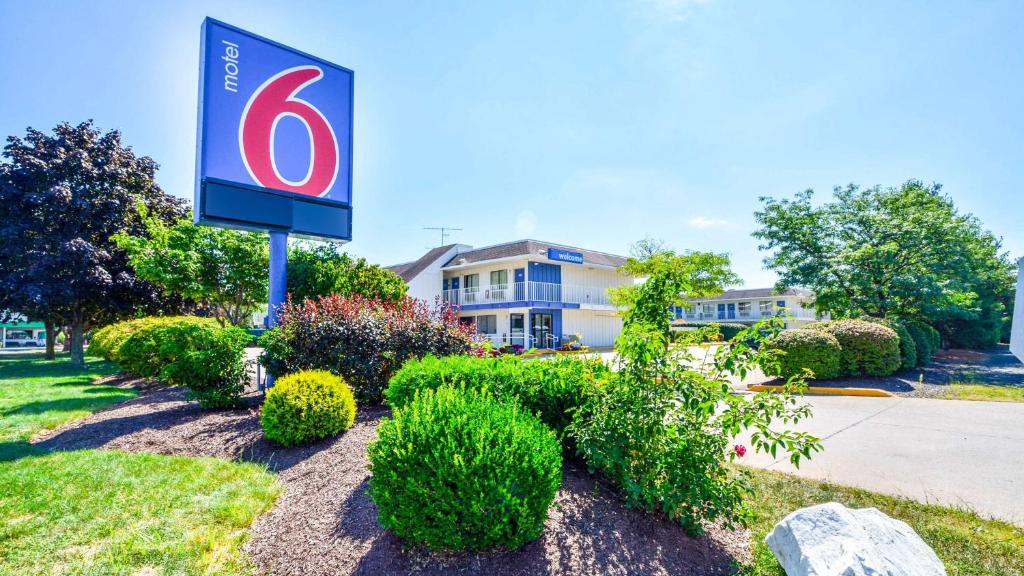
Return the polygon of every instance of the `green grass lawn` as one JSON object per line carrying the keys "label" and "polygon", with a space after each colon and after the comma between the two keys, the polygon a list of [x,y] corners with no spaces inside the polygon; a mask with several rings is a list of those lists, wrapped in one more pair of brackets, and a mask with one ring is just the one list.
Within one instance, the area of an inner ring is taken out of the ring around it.
{"label": "green grass lawn", "polygon": [[985,401],[1020,402],[1024,402],[1024,387],[1002,386],[962,383],[949,385],[939,398],[948,399]]}
{"label": "green grass lawn", "polygon": [[775,524],[790,512],[799,508],[831,501],[836,501],[854,508],[874,507],[891,516],[909,523],[942,559],[950,576],[1001,575],[1024,575],[1024,529],[1002,522],[982,519],[970,512],[883,495],[859,489],[799,478],[788,475],[752,469],[744,469],[751,472],[755,496],[750,502],[754,516],[752,529],[754,563],[746,573],[761,576],[784,576],[784,573],[763,540]]}
{"label": "green grass lawn", "polygon": [[117,372],[116,364],[92,358],[88,359],[86,370],[75,369],[69,364],[67,355],[60,355],[56,360],[44,360],[42,355],[0,357],[0,442],[25,441],[41,430],[54,428],[68,421],[81,418],[109,405],[137,396],[134,390],[94,384],[94,380]]}
{"label": "green grass lawn", "polygon": [[91,361],[86,371],[74,371],[64,358],[48,362],[36,356],[0,359],[0,574],[246,574],[249,568],[241,550],[250,522],[272,505],[281,488],[274,477],[260,466],[206,458],[190,458],[96,450],[46,453],[26,442],[33,435],[135,395],[134,391],[94,384],[93,380],[116,370],[116,365]]}

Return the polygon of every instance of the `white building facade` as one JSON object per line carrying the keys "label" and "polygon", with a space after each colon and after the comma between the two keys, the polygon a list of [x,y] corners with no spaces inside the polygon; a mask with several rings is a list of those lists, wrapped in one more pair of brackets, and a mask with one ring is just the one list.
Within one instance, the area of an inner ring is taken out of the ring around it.
{"label": "white building facade", "polygon": [[389,267],[407,282],[410,296],[431,302],[439,300],[458,307],[461,320],[475,324],[477,330],[499,345],[510,344],[531,348],[556,348],[569,341],[579,339],[585,346],[611,347],[623,327],[618,308],[609,301],[608,289],[633,283],[633,279],[616,271],[626,262],[624,257],[580,248],[532,240],[521,240],[477,249],[466,245],[452,245],[435,248],[416,261]]}
{"label": "white building facade", "polygon": [[1024,361],[1024,257],[1018,261],[1019,271],[1016,288],[1016,292],[1013,319],[1012,317],[1011,331],[1010,350],[1019,360]]}
{"label": "white building facade", "polygon": [[770,288],[728,290],[716,297],[688,300],[689,307],[679,307],[674,310],[676,320],[694,322],[726,322],[753,323],[759,320],[776,316],[783,316],[786,320],[786,328],[798,328],[816,320],[827,319],[827,316],[819,316],[813,306],[814,294],[810,291],[793,288],[778,292]]}

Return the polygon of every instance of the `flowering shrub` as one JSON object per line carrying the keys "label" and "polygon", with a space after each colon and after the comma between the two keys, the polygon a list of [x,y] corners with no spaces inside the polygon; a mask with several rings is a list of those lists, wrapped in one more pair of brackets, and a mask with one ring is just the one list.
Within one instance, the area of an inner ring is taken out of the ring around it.
{"label": "flowering shrub", "polygon": [[260,342],[265,348],[260,360],[270,374],[277,376],[287,373],[312,369],[326,370],[343,377],[350,386],[361,403],[379,403],[382,399],[382,392],[391,376],[407,360],[431,354],[441,356],[470,353],[473,327],[460,325],[457,314],[452,308],[439,304],[432,307],[421,301],[405,298],[396,303],[378,301],[359,296],[330,295],[298,304],[289,301],[280,309],[278,326],[264,334]]}
{"label": "flowering shrub", "polygon": [[841,350],[838,340],[830,334],[819,330],[796,329],[783,331],[765,343],[766,347],[783,353],[778,360],[778,371],[773,373],[788,378],[805,374],[805,370],[810,370],[813,378],[822,379],[831,379],[840,375]]}
{"label": "flowering shrub", "polygon": [[870,376],[884,376],[892,374],[899,369],[901,363],[898,334],[889,328],[876,323],[860,320],[841,320],[827,323],[821,329],[835,336],[841,346],[841,369],[843,374],[855,376],[865,375]]}
{"label": "flowering shrub", "polygon": [[286,447],[335,435],[347,430],[354,422],[356,407],[352,392],[341,378],[327,371],[300,371],[281,377],[267,392],[260,416],[261,425],[267,438]]}
{"label": "flowering shrub", "polygon": [[444,550],[486,549],[498,546],[514,548],[536,538],[542,530],[547,511],[561,481],[561,450],[554,432],[514,403],[498,401],[491,395],[475,391],[446,387],[425,391],[379,426],[378,437],[367,449],[371,464],[370,494],[377,507],[381,525],[410,542]]}

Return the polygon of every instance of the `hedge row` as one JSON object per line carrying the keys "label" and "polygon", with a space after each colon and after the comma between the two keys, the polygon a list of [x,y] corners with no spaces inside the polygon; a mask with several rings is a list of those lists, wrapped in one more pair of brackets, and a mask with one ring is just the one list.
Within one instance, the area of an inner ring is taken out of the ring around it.
{"label": "hedge row", "polygon": [[938,331],[925,323],[895,319],[868,319],[813,322],[800,329],[782,332],[768,343],[769,347],[782,351],[778,375],[787,378],[810,370],[815,378],[826,379],[842,376],[888,376],[898,371],[924,366],[930,362],[933,354],[938,348]]}
{"label": "hedge row", "polygon": [[188,387],[190,398],[197,400],[203,407],[220,408],[237,405],[243,390],[246,376],[244,350],[251,341],[251,335],[245,330],[234,326],[221,327],[215,320],[195,317],[151,317],[114,324],[96,332],[87,352],[117,362],[124,371],[140,377],[154,378],[170,385]]}
{"label": "hedge row", "polygon": [[[722,339],[727,341],[732,339],[740,332],[750,327],[742,323],[732,322],[677,322],[673,322],[673,327],[691,328],[698,329],[706,327],[713,329],[716,328]],[[686,333],[684,331],[676,330],[674,334]]]}

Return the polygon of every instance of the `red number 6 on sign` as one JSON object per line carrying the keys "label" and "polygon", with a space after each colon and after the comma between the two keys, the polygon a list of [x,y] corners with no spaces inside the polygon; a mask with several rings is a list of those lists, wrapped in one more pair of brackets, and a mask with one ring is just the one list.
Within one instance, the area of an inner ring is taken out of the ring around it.
{"label": "red number 6 on sign", "polygon": [[[285,70],[271,77],[255,91],[243,110],[239,126],[239,145],[243,162],[252,179],[263,187],[314,196],[322,196],[332,188],[339,170],[338,144],[333,130],[326,118],[315,106],[295,96],[298,92],[322,78],[324,72],[317,66],[300,66]],[[289,115],[303,123],[310,137],[310,160],[305,177],[297,181],[288,180],[282,176],[277,168],[274,149],[274,137],[278,122]]]}

